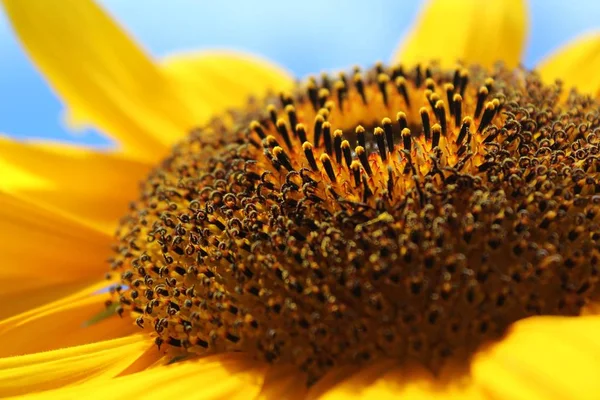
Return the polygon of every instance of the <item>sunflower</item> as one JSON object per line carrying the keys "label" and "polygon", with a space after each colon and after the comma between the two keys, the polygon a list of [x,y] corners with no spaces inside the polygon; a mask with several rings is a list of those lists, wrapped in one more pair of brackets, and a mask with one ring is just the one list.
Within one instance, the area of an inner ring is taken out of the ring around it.
{"label": "sunflower", "polygon": [[46,1],[3,0],[4,8],[30,56],[68,105],[72,124],[92,123],[118,141],[119,149],[105,153],[53,143],[20,143],[4,137],[0,142],[2,174],[2,253],[0,329],[0,396],[144,398],[325,398],[354,397],[576,399],[599,398],[600,353],[598,312],[600,240],[600,175],[599,35],[586,36],[553,55],[533,73],[518,66],[526,32],[526,5],[521,1],[474,2],[430,1],[391,64],[295,82],[284,70],[254,57],[231,53],[183,55],[155,63],[92,1],[64,0],[59,8]]}

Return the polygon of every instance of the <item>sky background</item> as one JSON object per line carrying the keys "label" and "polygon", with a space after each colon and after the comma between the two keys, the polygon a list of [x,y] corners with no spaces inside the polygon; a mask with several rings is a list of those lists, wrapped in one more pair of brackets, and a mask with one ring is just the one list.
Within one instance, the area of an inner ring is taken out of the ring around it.
{"label": "sky background", "polygon": [[[370,65],[379,60],[387,61],[421,7],[421,1],[399,0],[307,0],[296,1],[266,0],[260,1],[234,0],[217,2],[196,0],[99,0],[153,56],[157,57],[183,50],[217,48],[226,48],[256,53],[275,61],[300,77],[313,73],[356,65]],[[0,8],[0,132],[17,137],[31,137],[53,139],[95,146],[109,146],[109,141],[93,130],[70,132],[64,128],[61,118],[63,108],[60,101],[52,92],[22,50]],[[583,33],[600,29],[600,0],[530,0],[529,12],[531,24],[524,60],[526,66],[532,67],[554,49]]]}

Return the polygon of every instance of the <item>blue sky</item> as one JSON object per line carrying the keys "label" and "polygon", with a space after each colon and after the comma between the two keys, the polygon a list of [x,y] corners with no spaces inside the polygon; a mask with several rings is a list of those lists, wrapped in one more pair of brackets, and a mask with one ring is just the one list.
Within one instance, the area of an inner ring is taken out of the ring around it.
{"label": "blue sky", "polygon": [[[100,0],[102,4],[136,37],[151,54],[159,56],[180,50],[216,48],[229,48],[257,53],[276,61],[300,77],[312,73],[355,65],[369,65],[378,60],[387,60],[420,8],[420,2],[406,0],[304,0],[291,2],[276,0],[251,1],[233,0],[220,2],[184,0]],[[0,132],[17,137],[33,137],[55,139],[97,146],[108,145],[108,141],[93,130],[75,133],[66,131],[61,122],[62,105],[30,63],[12,33],[4,15],[0,12],[0,113]],[[528,44],[524,59],[527,66],[532,67],[553,49],[584,32],[600,28],[600,2],[593,0],[531,0],[529,9],[531,22]]]}

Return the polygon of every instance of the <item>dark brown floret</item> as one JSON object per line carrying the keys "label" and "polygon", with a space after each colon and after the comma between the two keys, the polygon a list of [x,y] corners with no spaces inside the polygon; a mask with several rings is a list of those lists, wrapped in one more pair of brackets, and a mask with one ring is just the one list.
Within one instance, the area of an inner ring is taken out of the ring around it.
{"label": "dark brown floret", "polygon": [[279,96],[281,104],[259,111],[238,112],[191,133],[145,182],[140,200],[122,223],[113,265],[122,274],[124,287],[117,291],[122,310],[130,310],[140,328],[155,329],[157,344],[200,354],[209,351],[244,351],[269,362],[292,362],[316,379],[332,367],[387,357],[418,361],[435,371],[452,358],[466,359],[484,343],[502,336],[512,322],[534,315],[576,315],[599,294],[600,222],[600,108],[591,98],[572,93],[562,101],[559,86],[543,86],[536,75],[523,71],[468,69],[444,72],[433,66],[407,73],[402,67],[379,67],[365,73],[354,71],[352,78],[309,80],[305,90]]}

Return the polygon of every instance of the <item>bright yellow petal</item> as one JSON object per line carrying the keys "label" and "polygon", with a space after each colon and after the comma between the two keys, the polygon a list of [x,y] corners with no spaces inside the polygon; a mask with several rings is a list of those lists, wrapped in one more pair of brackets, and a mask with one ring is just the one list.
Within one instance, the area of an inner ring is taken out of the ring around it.
{"label": "bright yellow petal", "polygon": [[246,106],[250,97],[259,98],[264,96],[270,91],[277,94],[281,91],[288,91],[293,87],[294,82],[289,73],[280,67],[265,60],[252,55],[223,51],[205,51],[207,52],[184,53],[170,56],[163,61],[163,70],[177,85],[183,97],[188,104],[193,104],[194,120],[200,123],[206,121],[211,117],[229,108]]}
{"label": "bright yellow petal", "polygon": [[330,376],[326,376],[323,382],[318,382],[310,391],[311,396],[319,395],[323,399],[331,400],[360,399],[394,399],[399,398],[415,400],[440,398],[447,399],[466,399],[473,400],[485,398],[483,394],[468,377],[457,380],[455,375],[450,379],[439,380],[423,369],[417,366],[400,366],[396,360],[383,360],[359,369],[355,369],[354,373],[340,374],[332,380]]}
{"label": "bright yellow petal", "polygon": [[476,63],[489,67],[499,60],[503,61],[508,67],[516,67],[520,61],[524,49],[528,24],[525,0],[497,0],[482,2],[478,0],[430,0],[421,13],[416,23],[400,46],[394,57],[394,61],[407,65],[429,62],[434,59],[439,60],[442,66],[452,68],[458,60],[467,63]]}
{"label": "bright yellow petal", "polygon": [[[26,188],[39,190],[42,189],[47,189],[51,186],[46,181],[32,173],[16,166],[0,157],[0,176],[2,176],[2,180],[0,180],[0,191],[6,191],[10,192],[19,188]],[[0,140],[4,139],[0,136]]]}
{"label": "bright yellow petal", "polygon": [[150,369],[138,373],[120,377],[109,381],[95,381],[67,388],[43,392],[39,394],[25,397],[27,399],[71,399],[87,397],[92,392],[95,398],[104,399],[104,398],[129,400],[134,398],[155,399],[171,398],[180,400],[189,399],[238,399],[243,400],[256,398],[261,389],[267,367],[240,354],[222,354],[209,357],[176,363],[171,365]]}
{"label": "bright yellow petal", "polygon": [[589,93],[596,96],[600,96],[600,75],[598,72],[600,69],[600,32],[595,32],[578,38],[564,46],[544,60],[537,68],[542,78],[548,83],[552,83],[557,79],[561,79],[564,83],[565,89],[576,87],[580,92]]}
{"label": "bright yellow petal", "polygon": [[121,319],[117,315],[92,323],[88,322],[105,309],[105,301],[110,298],[107,293],[99,294],[94,294],[106,286],[105,282],[100,282],[76,293],[53,302],[25,312],[0,322],[0,343],[10,343],[10,346],[0,346],[0,357],[28,354],[91,343],[96,341],[125,336],[139,331],[131,318],[125,315]]}
{"label": "bright yellow petal", "polygon": [[60,282],[56,283],[39,278],[35,278],[27,277],[25,283],[23,277],[12,278],[10,279],[5,276],[0,276],[0,283],[5,287],[10,287],[10,291],[5,289],[0,294],[0,304],[7,305],[0,308],[0,321],[2,320],[55,301],[78,291],[88,286],[94,280],[85,280],[69,282]]}
{"label": "bright yellow petal", "polygon": [[54,351],[0,359],[0,397],[21,395],[88,381],[101,380],[114,377],[129,366],[148,347],[153,343],[147,335],[133,335],[127,337],[95,343],[87,345],[62,349]]}
{"label": "bright yellow petal", "polygon": [[59,3],[42,0],[2,0],[9,18],[18,36],[35,63],[67,104],[76,121],[92,123],[121,142],[127,148],[135,150],[135,154],[153,158],[167,150],[165,146],[194,126],[189,112],[160,70],[137,44],[103,10],[90,0],[64,0]]}
{"label": "bright yellow petal", "polygon": [[472,366],[473,379],[484,390],[495,398],[503,398],[530,400],[541,399],[571,399],[576,400],[597,399],[600,391],[600,316],[587,316],[570,318],[552,317],[539,317],[527,319],[516,323],[508,337],[496,345],[478,355]]}
{"label": "bright yellow petal", "polygon": [[306,384],[307,380],[306,375],[300,372],[297,367],[290,365],[276,365],[270,367],[267,372],[262,389],[255,400],[271,400],[275,399],[290,400],[301,400],[306,399],[308,389]]}
{"label": "bright yellow petal", "polygon": [[45,205],[41,202],[16,195],[0,192],[0,240],[3,244],[2,253],[2,265],[0,269],[0,305],[0,320],[73,293],[102,278],[109,268],[106,260],[111,253],[112,235],[100,231],[78,219],[61,211]]}
{"label": "bright yellow petal", "polygon": [[[166,153],[169,145],[199,124],[204,123],[209,114],[237,104],[250,93],[262,95],[265,88],[281,79],[291,81],[284,72],[263,62],[252,60],[246,57],[218,56],[218,63],[201,57],[192,63],[197,68],[193,71],[178,57],[164,69],[159,66],[99,7],[92,0],[64,0],[59,4],[43,0],[1,0],[14,28],[30,56],[69,107],[69,120],[74,124],[91,123],[116,139],[136,157],[155,160]],[[189,86],[181,86],[182,82],[196,82],[200,90],[192,97]],[[194,79],[181,77],[193,72],[198,74]],[[231,103],[222,93],[230,89]],[[227,85],[233,80],[241,79],[239,85]],[[242,72],[237,76],[227,76],[227,72]],[[252,77],[261,79],[252,82]],[[258,93],[250,89],[260,89]]]}
{"label": "bright yellow petal", "polygon": [[[36,203],[49,205],[89,223],[110,235],[114,232],[118,219],[127,212],[129,203],[138,197],[139,182],[144,179],[151,167],[150,164],[134,160],[121,154],[96,151],[58,143],[49,143],[23,142],[0,136],[0,159],[4,160],[0,167],[0,173],[3,178],[0,184],[0,190],[11,193],[18,193],[21,197],[25,197]],[[21,174],[13,174],[12,166],[23,173],[36,177],[36,181],[24,180]]]}
{"label": "bright yellow petal", "polygon": [[[39,287],[35,281],[60,283],[86,280],[92,278],[99,278],[107,269],[106,259],[110,252],[111,236],[92,228],[64,213],[21,197],[0,192],[0,238],[2,242],[2,267],[0,271],[0,294],[12,293],[16,290]],[[15,285],[19,279],[23,280],[22,285]],[[12,280],[9,285],[6,280]]]}

